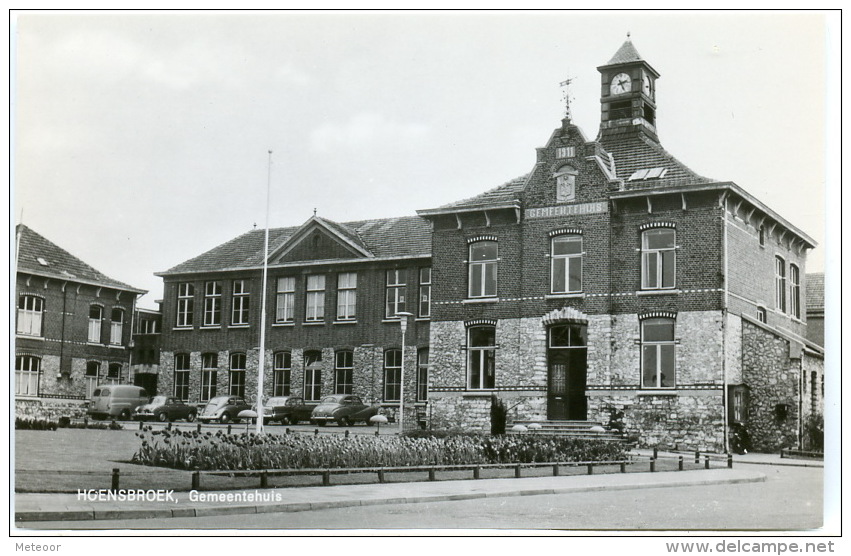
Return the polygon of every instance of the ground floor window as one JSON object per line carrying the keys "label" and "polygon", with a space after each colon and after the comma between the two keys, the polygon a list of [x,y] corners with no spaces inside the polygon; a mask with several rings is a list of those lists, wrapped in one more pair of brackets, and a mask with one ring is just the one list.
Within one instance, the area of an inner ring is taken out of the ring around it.
{"label": "ground floor window", "polygon": [[104,381],[108,384],[120,384],[121,380],[121,372],[122,366],[117,363],[111,363],[108,367],[106,381]]}
{"label": "ground floor window", "polygon": [[353,386],[353,352],[349,351],[338,351],[335,357],[335,394],[352,394]]}
{"label": "ground floor window", "polygon": [[641,321],[641,351],[642,379],[641,387],[646,388],[663,388],[676,386],[675,338],[674,333],[674,320],[669,318],[649,318]]}
{"label": "ground floor window", "polygon": [[229,395],[233,396],[244,397],[245,393],[246,355],[242,353],[236,353],[230,355],[229,386]]}
{"label": "ground floor window", "polygon": [[401,377],[402,355],[401,350],[389,350],[385,352],[384,365],[384,374],[383,399],[387,402],[394,402],[400,400],[401,390]]}
{"label": "ground floor window", "polygon": [[417,366],[417,381],[416,400],[420,402],[427,401],[428,397],[428,380],[429,358],[429,348],[422,348],[418,351]]}
{"label": "ground floor window", "polygon": [[291,352],[279,352],[274,354],[273,375],[273,396],[289,396],[291,388]]}
{"label": "ground floor window", "polygon": [[304,354],[305,371],[304,386],[304,398],[308,401],[318,401],[321,397],[322,375],[321,356],[321,352],[317,351],[309,351]]}
{"label": "ground floor window", "polygon": [[88,361],[86,367],[85,383],[86,393],[86,398],[91,399],[94,391],[98,386],[100,371],[100,363],[95,361]]}
{"label": "ground floor window", "polygon": [[28,355],[21,355],[16,357],[15,376],[16,379],[15,394],[25,396],[35,396],[38,392],[38,379],[40,370],[41,362],[40,358]]}
{"label": "ground floor window", "polygon": [[495,326],[472,326],[468,331],[468,389],[474,390],[479,389],[491,389],[495,387]]}
{"label": "ground floor window", "polygon": [[180,400],[185,401],[189,399],[189,370],[175,370],[174,385],[174,396]]}

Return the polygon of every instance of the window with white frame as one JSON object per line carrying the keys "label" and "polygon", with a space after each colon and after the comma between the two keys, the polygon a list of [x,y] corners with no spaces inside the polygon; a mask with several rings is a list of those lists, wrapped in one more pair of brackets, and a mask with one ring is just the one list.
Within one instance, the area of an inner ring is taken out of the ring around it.
{"label": "window with white frame", "polygon": [[229,382],[229,395],[233,396],[244,397],[245,393],[246,359],[245,353],[235,353],[230,355]]}
{"label": "window with white frame", "polygon": [[786,312],[786,279],[785,262],[783,258],[779,256],[775,256],[775,309],[781,312]]}
{"label": "window with white frame", "polygon": [[291,352],[287,351],[274,353],[273,366],[273,396],[289,396],[291,389]]}
{"label": "window with white frame", "polygon": [[335,352],[335,394],[353,394],[353,352],[348,350]]}
{"label": "window with white frame", "polygon": [[674,288],[676,283],[676,231],[671,228],[654,228],[642,232],[642,289],[663,289]]}
{"label": "window with white frame", "polygon": [[485,325],[481,326],[475,326],[468,329],[468,376],[467,387],[471,390],[491,389],[495,387],[495,352],[496,348],[495,337],[495,326]]}
{"label": "window with white frame", "polygon": [[179,283],[177,291],[177,314],[176,327],[191,327],[194,323],[194,285],[190,283]]}
{"label": "window with white frame", "polygon": [[469,281],[468,296],[472,298],[495,297],[497,292],[498,250],[497,242],[485,240],[472,243],[469,248]]}
{"label": "window with white frame", "polygon": [[36,396],[38,393],[38,383],[41,366],[41,359],[35,356],[29,355],[17,355],[15,363],[15,395],[24,396]]}
{"label": "window with white frame", "polygon": [[176,354],[174,357],[174,388],[173,395],[177,398],[186,402],[189,398],[190,372],[190,359],[188,354]]}
{"label": "window with white frame", "polygon": [[357,273],[352,272],[338,274],[337,295],[337,321],[355,320],[356,316],[357,288]]}
{"label": "window with white frame", "polygon": [[[215,353],[204,353],[202,357],[200,401],[208,401],[217,395],[218,356],[219,355]],[[188,371],[189,365],[188,356],[186,356],[186,368]]]}
{"label": "window with white frame", "polygon": [[674,319],[668,318],[648,318],[641,321],[641,342],[642,388],[670,388],[676,386],[676,367],[675,352]]}
{"label": "window with white frame", "polygon": [[420,402],[424,402],[428,400],[428,382],[429,360],[429,348],[419,348],[417,355],[417,378],[416,401]]}
{"label": "window with white frame", "polygon": [[205,283],[204,302],[204,309],[203,326],[221,326],[222,292],[222,283],[219,281],[209,281]]}
{"label": "window with white frame", "polygon": [[103,315],[103,308],[96,305],[91,305],[89,311],[88,332],[87,341],[90,343],[101,343],[101,335]]}
{"label": "window with white frame", "polygon": [[231,325],[245,325],[249,324],[249,294],[247,280],[233,280],[232,312]]}
{"label": "window with white frame", "polygon": [[801,299],[800,276],[799,266],[791,263],[789,267],[790,289],[790,314],[794,317],[800,319],[801,317]]}
{"label": "window with white frame", "polygon": [[121,372],[122,366],[118,363],[110,363],[107,368],[107,374],[105,382],[108,384],[119,384],[121,381]]}
{"label": "window with white frame", "polygon": [[321,399],[322,379],[321,351],[306,351],[304,354],[304,363],[305,367],[304,376],[304,399],[307,401],[317,401]]}
{"label": "window with white frame", "polygon": [[33,336],[41,336],[44,307],[44,300],[39,297],[31,295],[19,295],[17,318],[17,334]]}
{"label": "window with white frame", "polygon": [[551,241],[551,293],[557,294],[562,293],[573,293],[582,291],[583,235],[572,234],[553,237]]}
{"label": "window with white frame", "polygon": [[398,318],[396,314],[406,311],[406,269],[396,269],[386,271],[386,304],[385,319]]}
{"label": "window with white frame", "polygon": [[158,323],[156,319],[152,318],[141,318],[139,321],[139,327],[138,334],[154,334],[158,333]]}
{"label": "window with white frame", "polygon": [[765,308],[763,307],[757,307],[757,319],[758,321],[763,323],[767,323],[767,312]]}
{"label": "window with white frame", "polygon": [[94,391],[97,387],[99,383],[100,369],[100,363],[96,361],[88,361],[86,365],[85,382],[86,398],[91,399]]}
{"label": "window with white frame", "polygon": [[111,312],[110,335],[110,344],[115,345],[122,345],[123,331],[124,310],[120,308],[113,308]]}
{"label": "window with white frame", "polygon": [[426,318],[430,317],[431,297],[432,275],[432,271],[431,267],[419,268],[419,293],[418,316],[421,318]]}
{"label": "window with white frame", "polygon": [[275,323],[286,323],[294,321],[295,278],[296,277],[279,277],[277,280],[276,303],[276,310]]}
{"label": "window with white frame", "polygon": [[401,378],[402,352],[398,349],[393,349],[385,351],[384,364],[383,397],[384,402],[396,402],[400,401],[401,389]]}
{"label": "window with white frame", "polygon": [[306,283],[306,310],[305,321],[310,322],[319,322],[324,321],[325,295],[325,275],[308,275]]}

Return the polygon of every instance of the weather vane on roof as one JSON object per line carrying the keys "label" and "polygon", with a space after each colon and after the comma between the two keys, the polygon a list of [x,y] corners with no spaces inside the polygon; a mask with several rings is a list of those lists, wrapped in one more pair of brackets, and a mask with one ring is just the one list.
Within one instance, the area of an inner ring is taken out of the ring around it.
{"label": "weather vane on roof", "polygon": [[572,98],[571,96],[569,87],[576,78],[568,76],[568,78],[560,83],[560,85],[563,89],[563,100],[565,103],[565,119],[569,121],[571,120],[571,111],[570,107]]}
{"label": "weather vane on roof", "polygon": [[315,207],[313,210],[313,216],[315,217],[317,213],[317,209]]}

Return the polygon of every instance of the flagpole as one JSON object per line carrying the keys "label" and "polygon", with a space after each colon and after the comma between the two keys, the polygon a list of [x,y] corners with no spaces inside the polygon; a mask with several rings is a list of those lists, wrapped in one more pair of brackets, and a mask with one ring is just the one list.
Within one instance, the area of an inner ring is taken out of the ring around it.
{"label": "flagpole", "polygon": [[268,265],[269,227],[270,202],[271,180],[272,150],[268,150],[266,217],[263,257],[263,266],[261,296],[260,341],[260,345],[258,365],[258,377],[256,410],[257,414],[256,425],[256,433],[260,435],[263,431],[263,399],[265,372],[265,346],[267,285]]}

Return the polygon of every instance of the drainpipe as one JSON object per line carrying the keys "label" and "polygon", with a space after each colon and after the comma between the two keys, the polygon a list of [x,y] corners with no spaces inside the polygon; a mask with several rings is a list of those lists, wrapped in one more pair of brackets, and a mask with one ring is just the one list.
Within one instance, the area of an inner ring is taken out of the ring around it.
{"label": "drainpipe", "polygon": [[728,220],[728,199],[725,194],[724,200],[722,224],[723,222],[723,297],[722,320],[722,350],[723,358],[722,363],[723,385],[722,397],[723,401],[723,414],[722,418],[723,426],[724,450],[729,454],[729,428],[728,417],[729,409],[727,355],[728,348],[726,335],[728,331],[729,281]]}
{"label": "drainpipe", "polygon": [[797,422],[797,448],[803,450],[803,409],[804,405],[803,392],[803,385],[806,378],[804,374],[803,361],[804,354],[802,348],[801,356],[799,360],[799,380],[797,396],[798,400]]}

